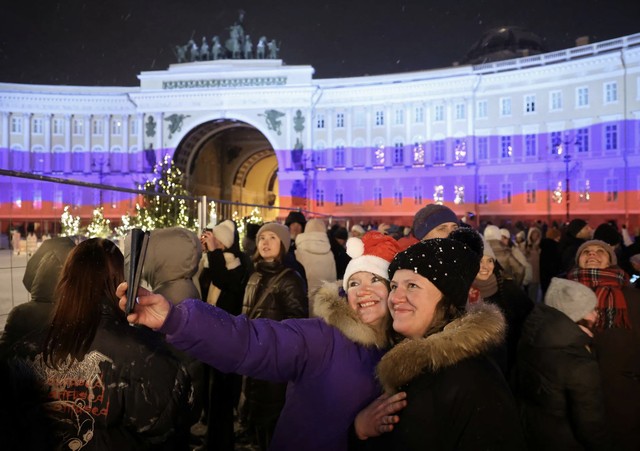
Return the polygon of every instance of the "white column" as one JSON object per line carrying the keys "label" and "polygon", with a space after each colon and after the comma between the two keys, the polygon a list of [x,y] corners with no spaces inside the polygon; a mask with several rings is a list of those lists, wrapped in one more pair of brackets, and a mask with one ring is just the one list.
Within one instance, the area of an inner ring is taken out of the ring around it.
{"label": "white column", "polygon": [[[348,168],[353,168],[353,160],[352,156],[353,152],[353,129],[352,131],[353,123],[353,107],[344,109],[344,125],[346,128],[345,162],[345,166]],[[349,151],[347,153],[346,150],[348,147]]]}
{"label": "white column", "polygon": [[163,122],[164,118],[164,113],[159,113],[156,117],[157,122],[156,131],[157,129],[156,136],[156,145],[155,143],[156,160],[160,162],[160,159],[164,153],[164,147],[163,138],[164,126]]}
{"label": "white column", "polygon": [[129,173],[129,122],[130,118],[129,115],[122,115],[121,119],[122,123],[122,144],[121,167],[121,173]]}
{"label": "white column", "polygon": [[104,115],[103,118],[104,145],[104,149],[101,162],[97,162],[103,166],[97,169],[105,173],[110,172],[110,168],[111,142],[110,138],[111,132],[110,126],[111,120],[111,115]]}
{"label": "white column", "polygon": [[453,134],[453,102],[448,99],[445,103],[445,121],[446,126],[445,147],[445,163],[450,164],[453,160],[452,143],[450,142]]}
{"label": "white column", "polygon": [[63,170],[66,174],[71,172],[71,165],[72,151],[71,147],[72,133],[72,116],[69,114],[64,114],[64,149],[63,153],[64,157],[64,165]]}
{"label": "white column", "polygon": [[372,120],[372,110],[369,106],[365,111],[365,120],[366,134],[365,147],[367,150],[365,153],[365,167],[371,167],[373,162],[372,161],[371,151],[372,139],[372,129],[373,125]]}
{"label": "white column", "polygon": [[393,164],[391,156],[393,152],[392,146],[395,144],[392,139],[391,130],[392,116],[393,110],[390,105],[386,105],[384,109],[385,123],[385,133],[386,137],[384,141],[385,141],[384,157],[385,159],[384,166],[388,168],[393,166]]}
{"label": "white column", "polygon": [[0,147],[6,151],[0,150],[0,161],[1,167],[9,169],[9,153],[11,152],[9,142],[9,112],[0,112],[1,123],[0,127],[1,140]]}
{"label": "white column", "polygon": [[136,163],[134,170],[136,172],[140,172],[142,169],[142,162],[144,158],[145,143],[144,138],[145,134],[144,133],[145,124],[144,123],[144,113],[137,113],[136,118],[138,125],[138,129],[137,142],[138,152],[135,159]]}
{"label": "white column", "polygon": [[85,115],[83,118],[84,144],[84,157],[83,172],[88,173],[90,172],[91,160],[90,162],[92,151],[91,147],[92,125],[92,115]]}
{"label": "white column", "polygon": [[[27,166],[29,171],[33,169],[33,157],[31,149],[31,113],[23,113],[23,128],[23,141],[26,155],[29,160]],[[25,167],[23,164],[23,171]]]}

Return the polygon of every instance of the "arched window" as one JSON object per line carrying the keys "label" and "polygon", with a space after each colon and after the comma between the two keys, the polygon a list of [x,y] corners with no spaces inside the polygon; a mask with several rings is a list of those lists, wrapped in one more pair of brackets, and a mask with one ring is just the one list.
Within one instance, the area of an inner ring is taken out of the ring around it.
{"label": "arched window", "polygon": [[81,146],[75,146],[72,151],[71,170],[75,173],[80,173],[84,172],[85,167],[84,162],[85,152]]}
{"label": "arched window", "polygon": [[51,169],[53,173],[63,173],[64,171],[65,155],[64,150],[62,146],[56,146],[52,149],[51,158]]}
{"label": "arched window", "polygon": [[44,163],[45,157],[44,148],[41,146],[36,146],[32,148],[31,157],[31,167],[34,172],[40,173],[44,172]]}

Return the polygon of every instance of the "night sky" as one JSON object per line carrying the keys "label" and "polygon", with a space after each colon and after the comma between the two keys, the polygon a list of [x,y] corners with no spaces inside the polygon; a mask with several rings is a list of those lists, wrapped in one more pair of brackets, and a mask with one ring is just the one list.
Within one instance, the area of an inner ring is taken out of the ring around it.
{"label": "night sky", "polygon": [[244,28],[255,44],[260,35],[279,40],[281,49],[280,56],[287,65],[312,65],[316,70],[315,79],[415,71],[450,66],[453,62],[461,60],[470,48],[488,29],[505,25],[521,26],[539,34],[549,51],[572,47],[579,36],[587,36],[595,42],[640,32],[640,0],[545,0],[541,1],[471,0],[409,0],[405,1],[365,0],[286,1],[282,0],[209,1],[201,0],[68,0],[42,2],[4,1],[0,14],[0,82],[100,86],[138,86],[137,74],[142,71],[163,70],[176,61],[173,52],[175,45],[186,43],[192,35],[198,44],[205,35],[208,41],[216,34],[225,39],[241,8],[245,11]]}

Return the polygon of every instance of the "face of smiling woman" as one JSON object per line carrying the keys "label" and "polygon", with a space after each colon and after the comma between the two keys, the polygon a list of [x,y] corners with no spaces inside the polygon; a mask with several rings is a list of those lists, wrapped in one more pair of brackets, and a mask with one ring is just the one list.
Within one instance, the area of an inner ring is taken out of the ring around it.
{"label": "face of smiling woman", "polygon": [[478,273],[476,277],[477,280],[484,281],[488,280],[493,273],[495,267],[495,263],[493,257],[483,256],[480,262],[480,268]]}
{"label": "face of smiling woman", "polygon": [[393,321],[393,329],[404,336],[415,339],[423,337],[433,320],[436,308],[442,297],[442,292],[426,278],[407,269],[401,269],[396,271],[391,282],[391,291],[389,295],[388,305]]}
{"label": "face of smiling woman", "polygon": [[611,260],[608,252],[602,247],[598,245],[587,245],[582,251],[579,256],[578,261],[579,267],[583,269],[604,269],[609,267],[611,263]]}
{"label": "face of smiling woman", "polygon": [[373,326],[381,326],[388,314],[387,303],[387,299],[389,291],[385,280],[381,277],[366,271],[361,271],[353,274],[349,279],[347,286],[347,293],[349,305],[358,315],[363,323]]}

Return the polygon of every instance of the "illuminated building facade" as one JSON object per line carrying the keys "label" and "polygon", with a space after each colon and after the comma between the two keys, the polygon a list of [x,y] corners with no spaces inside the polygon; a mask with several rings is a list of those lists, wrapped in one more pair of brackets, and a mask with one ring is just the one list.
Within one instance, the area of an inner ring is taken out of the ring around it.
{"label": "illuminated building facade", "polygon": [[[176,64],[163,71],[141,72],[139,88],[97,88],[0,84],[0,168],[132,188],[147,179],[154,164],[168,154],[186,175],[185,183],[193,193],[234,201],[296,207],[357,220],[373,218],[407,224],[422,204],[443,202],[462,216],[470,212],[482,218],[562,220],[567,216],[618,220],[638,226],[640,210],[640,33],[609,41],[544,54],[491,63],[408,73],[338,79],[314,79],[312,66],[286,66],[279,60],[223,60]],[[0,180],[0,217],[59,218],[64,205],[92,207],[104,201],[107,215],[116,218],[132,206],[126,193],[104,193],[109,199],[99,199],[96,191],[75,187],[62,188],[4,176]],[[251,186],[253,176],[261,181]]]}

